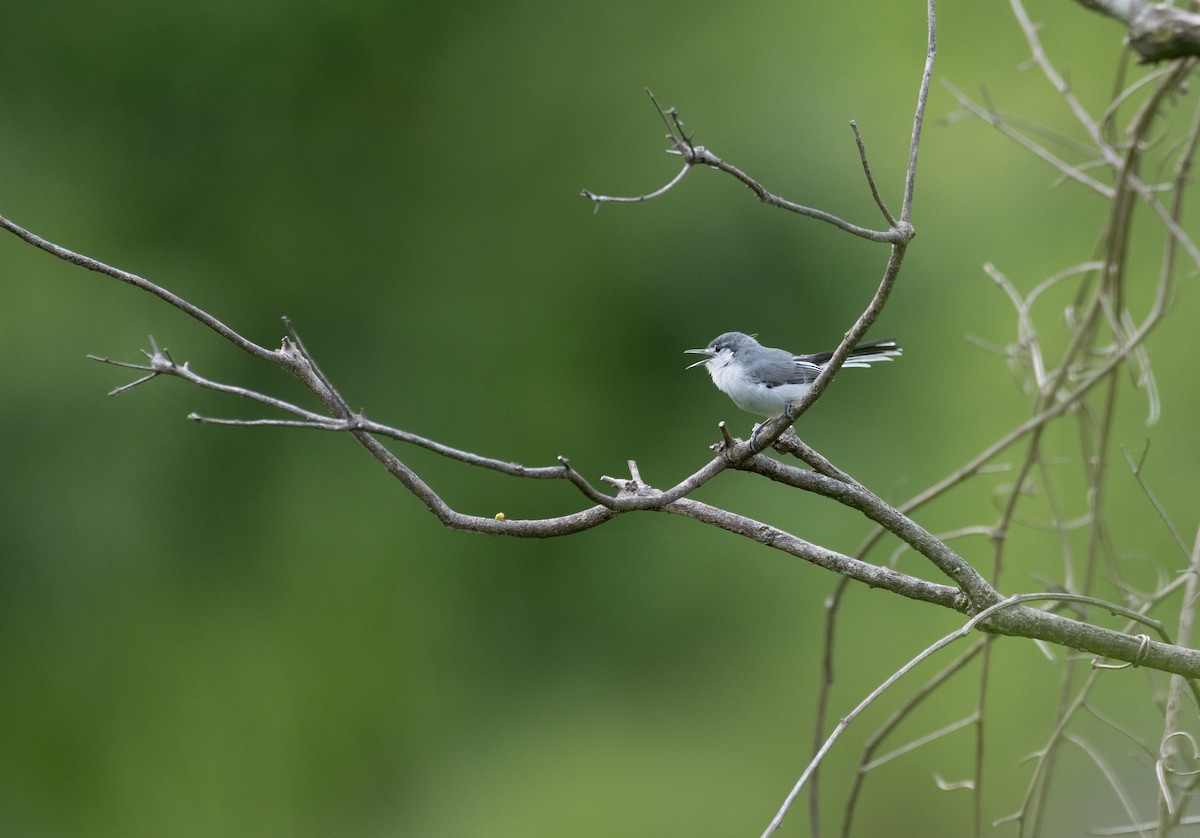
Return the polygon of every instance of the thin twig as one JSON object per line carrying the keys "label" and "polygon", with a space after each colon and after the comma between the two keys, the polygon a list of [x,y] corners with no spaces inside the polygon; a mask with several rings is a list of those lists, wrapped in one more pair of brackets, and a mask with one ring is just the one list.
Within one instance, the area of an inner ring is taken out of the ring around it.
{"label": "thin twig", "polygon": [[[976,657],[987,642],[987,638],[979,638],[963,653],[931,678],[883,722],[876,731],[864,744],[859,766],[852,781],[848,794],[842,831],[843,838],[850,838],[853,819],[859,796],[867,774],[873,768],[891,759],[896,751],[884,757],[874,757],[875,750],[896,728],[941,687]],[[969,724],[975,716],[971,715],[957,724]]]}
{"label": "thin twig", "polygon": [[1113,189],[1088,175],[1081,169],[1068,163],[1043,146],[1009,125],[999,113],[979,106],[953,85],[943,79],[943,84],[958,101],[962,107],[1058,170],[1062,175],[1077,182],[1107,199],[1112,197]]}
{"label": "thin twig", "polygon": [[868,159],[865,145],[856,122],[851,120],[850,125],[854,135],[864,173],[872,196],[889,226],[893,228],[897,226],[897,221],[889,210],[876,185]]}
{"label": "thin twig", "polygon": [[28,243],[67,262],[110,277],[150,293],[197,320],[244,351],[258,358],[276,363],[280,362],[279,354],[256,344],[238,333],[213,316],[179,296],[142,277],[116,268],[51,242],[21,227],[4,216],[0,216],[0,227],[7,230]]}
{"label": "thin twig", "polygon": [[762,203],[823,222],[870,241],[895,244],[909,242],[913,234],[909,220],[911,213],[911,192],[915,183],[915,166],[921,123],[928,92],[928,76],[931,71],[932,53],[927,64],[910,153],[910,164],[906,186],[905,209],[899,222],[891,217],[875,189],[873,178],[866,163],[865,149],[855,127],[855,134],[872,192],[890,224],[888,230],[874,230],[851,223],[831,213],[791,201],[769,190],[759,181],[736,166],[724,160],[703,145],[697,145],[684,133],[679,115],[674,108],[663,109],[651,92],[646,90],[659,115],[667,126],[671,147],[667,152],[683,159],[684,165],[680,172],[664,185],[648,193],[630,196],[617,196],[598,193],[588,189],[581,190],[581,195],[592,201],[597,212],[602,203],[640,203],[660,197],[679,184],[692,167],[702,165],[720,171],[734,178],[750,189]]}
{"label": "thin twig", "polygon": [[1064,739],[1074,744],[1086,753],[1097,767],[1108,782],[1132,821],[1136,823],[1139,819],[1131,797],[1116,773],[1099,752],[1086,740],[1067,730],[1064,734]]}
{"label": "thin twig", "polygon": [[1130,452],[1124,445],[1119,447],[1132,474],[1139,487],[1185,556],[1190,556],[1192,552],[1182,538],[1164,507],[1146,481],[1143,475],[1144,464],[1150,449],[1150,443],[1147,439],[1141,456],[1137,462],[1134,461]]}
{"label": "thin twig", "polygon": [[[142,352],[150,362],[146,365],[119,361],[96,355],[86,356],[91,360],[110,365],[131,369],[149,371],[149,375],[110,391],[109,395],[118,395],[159,375],[166,375],[179,378],[197,387],[257,402],[266,406],[300,417],[306,424],[298,426],[331,429],[340,426],[337,422],[326,415],[307,410],[284,400],[238,386],[213,381],[192,371],[188,363],[178,364],[171,358],[169,353],[152,345],[152,350]],[[222,424],[236,424],[232,419]]]}
{"label": "thin twig", "polygon": [[[1180,813],[1177,808],[1167,778],[1181,758],[1178,742],[1179,735],[1185,732],[1182,723],[1182,697],[1185,681],[1172,676],[1168,690],[1168,696],[1164,712],[1163,731],[1157,763],[1160,771],[1160,821],[1178,818]],[[1200,596],[1200,528],[1198,528],[1191,552],[1183,600],[1181,604],[1176,634],[1179,644],[1190,645],[1198,600]],[[1193,764],[1197,760],[1196,743],[1193,739],[1191,757]]]}
{"label": "thin twig", "polygon": [[[795,799],[817,766],[848,727],[881,695],[906,674],[922,662],[955,641],[970,634],[977,625],[1003,609],[1008,608],[1023,601],[1023,597],[1012,597],[989,606],[958,629],[944,636],[911,659],[868,694],[856,707],[843,717],[809,764],[789,793],[774,818],[762,834],[762,838],[769,838],[779,827]],[[1036,599],[1038,595],[1031,595],[1029,599]]]}

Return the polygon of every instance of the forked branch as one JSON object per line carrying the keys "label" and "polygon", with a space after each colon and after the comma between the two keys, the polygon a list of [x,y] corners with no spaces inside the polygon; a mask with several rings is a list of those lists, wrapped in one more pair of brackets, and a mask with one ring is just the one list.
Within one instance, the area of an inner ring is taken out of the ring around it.
{"label": "forked branch", "polygon": [[681,182],[695,166],[706,166],[733,177],[752,191],[761,202],[800,215],[822,221],[849,233],[871,241],[886,243],[907,243],[915,234],[907,220],[897,221],[889,211],[877,190],[857,123],[851,122],[865,175],[876,202],[889,225],[887,230],[875,230],[851,223],[833,214],[789,200],[769,190],[759,181],[736,166],[722,159],[705,146],[695,144],[684,129],[682,120],[674,107],[664,109],[648,88],[646,92],[667,129],[667,138],[671,145],[667,153],[680,157],[683,161],[683,168],[664,185],[650,192],[633,196],[619,196],[600,194],[587,189],[581,190],[581,195],[592,201],[597,212],[603,203],[641,203],[663,196]]}
{"label": "forked branch", "polygon": [[[602,477],[612,492],[592,484],[562,455],[551,465],[531,466],[479,454],[375,421],[349,405],[289,324],[278,349],[269,349],[246,338],[204,310],[151,281],[58,246],[0,217],[0,225],[26,242],[67,261],[150,292],[254,357],[273,363],[299,380],[320,403],[321,411],[198,374],[152,341],[143,364],[90,356],[98,361],[134,370],[140,377],[111,391],[114,396],[165,376],[248,401],[279,415],[247,419],[188,415],[198,423],[244,427],[276,426],[340,432],[350,436],[448,528],[466,532],[528,538],[558,537],[597,527],[624,513],[664,512],[718,528],[864,584],[968,615],[964,625],[914,658],[848,715],[824,742],[767,831],[771,833],[842,731],[883,690],[921,661],[973,630],[1035,639],[1095,654],[1093,682],[1101,671],[1139,666],[1200,678],[1200,652],[1175,644],[1160,623],[1135,610],[1074,593],[1006,597],[999,591],[998,572],[990,579],[906,514],[985,466],[999,452],[1023,439],[1035,439],[1049,422],[1076,409],[1090,392],[1112,386],[1116,370],[1139,351],[1140,344],[1166,310],[1170,270],[1165,270],[1152,311],[1138,322],[1106,298],[1084,311],[1088,341],[1106,325],[1114,339],[1102,353],[1080,337],[1056,369],[1045,361],[1029,312],[1041,289],[1061,280],[1053,278],[1025,297],[996,269],[989,272],[1019,311],[1020,348],[1031,360],[1037,400],[1034,416],[948,478],[897,509],[796,437],[791,425],[818,397],[888,304],[914,233],[912,214],[919,146],[936,49],[935,7],[929,0],[926,60],[920,83],[899,213],[893,213],[880,192],[857,123],[850,123],[868,189],[887,226],[876,230],[779,196],[753,177],[692,140],[675,108],[664,108],[647,92],[666,129],[670,153],[682,159],[682,169],[663,186],[641,195],[622,197],[583,192],[594,204],[643,202],[665,196],[699,165],[724,173],[750,189],[762,203],[823,222],[863,239],[889,245],[889,254],[876,290],[805,397],[788,418],[773,420],[749,443],[732,437],[723,424],[715,455],[673,486],[660,490],[644,479],[636,463],[629,461],[629,477]],[[729,468],[842,503],[880,526],[855,557],[839,553],[748,516],[696,500],[691,495]],[[528,519],[468,514],[453,508],[382,439],[425,449],[455,462],[520,478],[567,481],[587,502],[567,515]],[[1009,134],[1070,178],[1116,203],[1132,196],[1151,207],[1168,232],[1170,252],[1185,251],[1200,264],[1200,253],[1179,222],[1179,206],[1164,207],[1156,190],[1138,180],[1135,153],[1103,139],[1102,120],[1083,119],[1100,158],[1120,173],[1115,186],[1101,182],[1084,166],[1074,166],[1014,129],[992,109],[980,108],[959,94],[964,107]],[[885,531],[928,560],[945,582],[937,582],[866,561],[865,555]],[[1104,628],[1026,603],[1034,599],[1086,603],[1131,621],[1121,629]],[[1000,523],[988,531],[999,558],[1019,487],[1038,464],[1036,452],[1028,454]],[[1175,739],[1184,683],[1176,680],[1170,695],[1170,723],[1164,735],[1160,775],[1165,777]],[[1115,285],[1121,254],[1114,252],[1063,273],[1062,278],[1099,272]],[[809,465],[809,471],[762,455],[768,445]],[[1053,83],[1058,77],[1039,54],[1033,25],[1026,26],[1032,48]],[[1188,591],[1195,598],[1200,549],[1193,549]],[[981,723],[982,707],[939,733]],[[1175,795],[1163,780],[1164,807],[1175,814]],[[1171,69],[1170,82],[1181,81],[1191,65]],[[1182,638],[1191,637],[1191,616],[1178,625]],[[1185,161],[1189,166],[1200,128],[1194,129]],[[1076,356],[1088,356],[1089,367],[1074,366]],[[1180,191],[1187,172],[1181,169],[1176,187]],[[1077,105],[1064,83],[1063,96]]]}

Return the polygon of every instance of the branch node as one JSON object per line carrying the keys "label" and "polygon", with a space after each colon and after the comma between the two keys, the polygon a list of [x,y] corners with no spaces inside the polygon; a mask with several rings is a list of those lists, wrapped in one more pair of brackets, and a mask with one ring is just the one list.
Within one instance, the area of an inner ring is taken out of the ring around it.
{"label": "branch node", "polygon": [[1133,661],[1116,664],[1105,663],[1101,658],[1096,658],[1091,661],[1091,669],[1096,670],[1120,670],[1128,668],[1135,668],[1141,666],[1147,658],[1150,650],[1151,640],[1149,636],[1145,634],[1133,635],[1138,641],[1139,645]]}
{"label": "branch node", "polygon": [[659,498],[663,493],[647,484],[642,480],[639,468],[635,460],[628,460],[627,464],[630,470],[631,477],[627,479],[604,476],[600,479],[618,489],[617,499],[621,499],[633,497],[644,498]]}
{"label": "branch node", "polygon": [[639,484],[644,485],[641,477],[639,468],[635,460],[629,459],[627,463],[632,479]]}
{"label": "branch node", "polygon": [[735,443],[735,439],[730,435],[726,421],[721,420],[717,425],[722,436],[722,442],[711,446],[714,450],[718,450],[724,447],[732,447]]}
{"label": "branch node", "polygon": [[147,372],[147,374],[131,382],[113,389],[106,394],[112,396],[120,395],[142,384],[150,381],[161,374],[175,375],[186,378],[189,372],[187,363],[180,365],[175,362],[166,348],[160,349],[153,336],[149,336],[150,350],[139,350],[147,360],[148,364],[139,364],[114,360],[106,357],[89,354],[88,359],[114,366]]}
{"label": "branch node", "polygon": [[614,508],[614,498],[601,492],[593,486],[576,470],[572,467],[567,457],[560,455],[556,458],[561,467],[563,476],[574,485],[588,498],[610,509]]}

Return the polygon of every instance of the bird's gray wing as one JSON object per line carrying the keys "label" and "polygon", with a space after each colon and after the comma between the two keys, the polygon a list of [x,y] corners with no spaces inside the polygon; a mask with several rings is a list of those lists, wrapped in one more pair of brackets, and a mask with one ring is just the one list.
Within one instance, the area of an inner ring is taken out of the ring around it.
{"label": "bird's gray wing", "polygon": [[823,368],[822,364],[815,363],[802,357],[796,357],[792,359],[792,368],[791,375],[787,382],[790,384],[811,384],[819,375]]}
{"label": "bird's gray wing", "polygon": [[794,356],[784,350],[766,349],[753,363],[746,366],[745,371],[747,376],[754,381],[773,387],[788,384],[812,382],[821,369],[813,364],[799,362]]}

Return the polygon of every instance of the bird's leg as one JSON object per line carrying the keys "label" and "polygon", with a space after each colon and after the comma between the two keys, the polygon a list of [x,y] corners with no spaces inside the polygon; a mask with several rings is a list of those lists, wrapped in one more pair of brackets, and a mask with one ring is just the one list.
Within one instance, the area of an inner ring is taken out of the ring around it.
{"label": "bird's leg", "polygon": [[756,445],[757,438],[765,423],[760,422],[756,422],[753,427],[750,441],[753,447]]}

